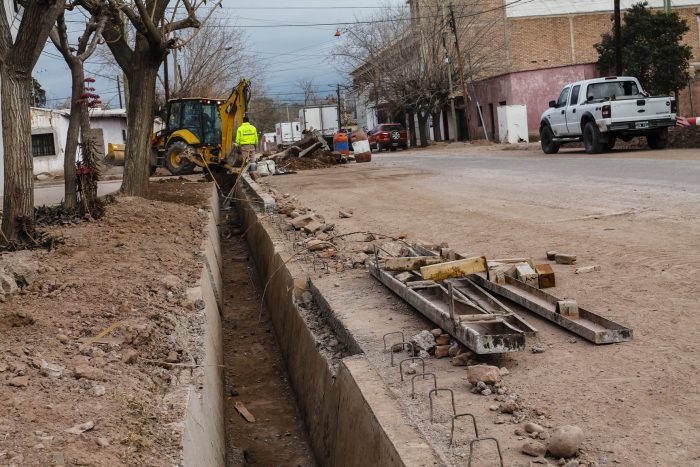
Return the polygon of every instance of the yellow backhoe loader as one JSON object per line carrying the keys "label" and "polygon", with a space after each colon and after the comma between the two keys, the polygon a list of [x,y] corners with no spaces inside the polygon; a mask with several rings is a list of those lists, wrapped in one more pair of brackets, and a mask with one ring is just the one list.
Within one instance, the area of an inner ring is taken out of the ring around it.
{"label": "yellow backhoe loader", "polygon": [[242,122],[248,107],[250,92],[250,83],[243,78],[233,90],[227,100],[204,98],[181,98],[168,101],[165,116],[165,128],[154,134],[152,139],[151,174],[155,172],[156,168],[164,166],[174,175],[184,175],[192,173],[197,166],[207,168],[212,171],[222,171],[232,163],[235,146],[235,134],[238,127]]}

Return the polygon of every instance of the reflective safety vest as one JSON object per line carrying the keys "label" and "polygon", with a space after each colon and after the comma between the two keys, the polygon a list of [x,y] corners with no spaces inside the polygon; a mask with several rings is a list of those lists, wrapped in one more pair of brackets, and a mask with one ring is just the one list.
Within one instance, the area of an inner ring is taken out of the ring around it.
{"label": "reflective safety vest", "polygon": [[258,142],[258,137],[257,130],[254,126],[247,122],[243,122],[241,126],[238,127],[236,137],[236,146],[239,147],[245,145],[256,145]]}

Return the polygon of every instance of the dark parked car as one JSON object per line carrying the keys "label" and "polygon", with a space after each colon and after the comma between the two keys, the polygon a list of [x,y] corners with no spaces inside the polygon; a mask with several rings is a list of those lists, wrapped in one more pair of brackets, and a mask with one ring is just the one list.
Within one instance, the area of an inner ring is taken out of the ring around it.
{"label": "dark parked car", "polygon": [[394,151],[398,148],[407,149],[408,145],[407,133],[400,123],[385,123],[379,125],[368,133],[368,138],[371,149],[376,149],[379,153],[384,149],[389,149]]}

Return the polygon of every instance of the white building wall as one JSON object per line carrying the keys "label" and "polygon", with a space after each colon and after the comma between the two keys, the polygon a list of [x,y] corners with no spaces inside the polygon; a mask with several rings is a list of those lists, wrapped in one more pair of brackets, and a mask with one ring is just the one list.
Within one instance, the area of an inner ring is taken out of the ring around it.
{"label": "white building wall", "polygon": [[[534,0],[512,4],[506,7],[507,17],[522,17],[575,14],[580,13],[588,13],[609,11],[613,10],[613,0]],[[692,6],[696,6],[700,5],[700,0],[672,0],[672,7]],[[640,2],[640,0],[621,0],[621,9],[629,9],[632,5]],[[665,5],[663,0],[647,0],[650,7],[661,8]],[[504,0],[506,4],[513,3],[512,0]]]}
{"label": "white building wall", "polygon": [[[18,7],[19,11],[15,12],[14,0],[3,0],[4,10],[8,18],[13,39],[15,38],[18,30],[21,17],[21,7]],[[0,130],[0,194],[4,189],[4,148],[2,136],[2,131]],[[2,116],[0,112],[0,129],[2,128]],[[0,86],[2,86],[1,81]]]}
{"label": "white building wall", "polygon": [[65,150],[69,120],[63,112],[46,109],[31,108],[31,119],[32,135],[49,134],[53,137],[55,153],[52,155],[33,157],[33,173],[36,175],[42,173],[50,173],[54,175],[62,175],[65,155]]}
{"label": "white building wall", "polygon": [[108,154],[108,144],[125,144],[126,122],[125,115],[123,118],[115,117],[91,118],[90,124],[92,129],[102,129],[104,141],[104,150],[103,154]]}

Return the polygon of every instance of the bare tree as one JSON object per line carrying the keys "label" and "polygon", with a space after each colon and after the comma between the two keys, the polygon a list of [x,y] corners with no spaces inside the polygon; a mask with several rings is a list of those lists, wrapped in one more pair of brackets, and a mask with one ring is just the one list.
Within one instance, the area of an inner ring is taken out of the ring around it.
{"label": "bare tree", "polygon": [[69,43],[65,17],[63,11],[59,16],[50,37],[54,45],[63,56],[71,72],[71,99],[69,124],[67,134],[64,164],[64,199],[65,207],[69,209],[75,209],[77,205],[76,176],[76,155],[79,137],[81,138],[84,145],[88,145],[90,136],[90,124],[88,112],[88,105],[91,96],[85,90],[85,80],[84,63],[95,51],[107,19],[104,8],[88,19],[83,33],[78,40],[77,48],[73,48]]}
{"label": "bare tree", "polygon": [[177,88],[173,88],[170,94],[174,97],[192,97],[196,96],[213,97],[227,97],[230,93],[232,88],[240,79],[244,75],[249,78],[253,73],[255,66],[254,58],[246,53],[245,40],[242,30],[235,28],[228,28],[226,22],[220,18],[213,17],[201,28],[196,36],[179,49],[175,73],[179,74],[179,83]]}
{"label": "bare tree", "polygon": [[1,106],[4,155],[4,181],[2,231],[5,241],[15,241],[34,236],[33,162],[32,157],[31,134],[30,99],[32,87],[32,72],[57,17],[64,10],[65,0],[26,0],[17,2],[23,10],[21,21],[14,41],[5,6],[7,2],[0,3],[0,72],[2,104]]}
{"label": "bare tree", "polygon": [[434,33],[442,28],[442,18],[437,16],[424,18],[419,22],[411,20],[408,10],[404,8],[393,9],[388,7],[373,21],[359,24],[349,30],[347,34],[348,38],[335,54],[353,70],[362,70],[355,82],[357,86],[369,88],[393,114],[407,113],[410,124],[415,113],[418,119],[421,146],[427,146],[427,122],[429,117],[441,109],[449,94],[446,70],[443,59],[444,55],[440,35]]}
{"label": "bare tree", "polygon": [[[128,96],[127,115],[129,139],[126,143],[124,173],[121,192],[133,196],[146,196],[148,188],[150,144],[155,106],[156,78],[160,67],[168,50],[182,45],[183,41],[177,37],[172,37],[180,31],[190,28],[201,28],[203,21],[197,17],[198,10],[206,4],[206,0],[179,0],[166,19],[166,11],[170,3],[170,0],[135,0],[127,2],[123,0],[75,0],[94,16],[106,5],[108,19],[103,36],[114,57],[128,79]],[[209,16],[221,4],[220,0],[210,6]],[[127,32],[133,27],[134,37],[130,40]],[[176,7],[183,5],[182,12]]]}
{"label": "bare tree", "polygon": [[[410,127],[416,115],[418,121],[421,147],[427,145],[427,123],[430,116],[436,121],[450,94],[446,59],[454,64],[458,62],[453,40],[442,40],[448,32],[452,34],[449,27],[448,10],[435,1],[421,6],[420,17],[412,16],[407,8],[385,8],[376,16],[349,29],[345,35],[346,39],[334,52],[337,59],[345,69],[355,76],[355,86],[368,91],[374,97],[377,105],[382,105],[394,114],[406,113]],[[493,74],[496,67],[505,67],[501,41],[493,40],[503,12],[475,2],[466,2],[454,7],[457,26],[456,30],[465,64],[464,74],[467,88],[476,81]],[[453,80],[458,83],[459,77],[458,69],[453,69]],[[469,94],[464,98],[467,117],[469,110]],[[441,137],[436,130],[436,140]]]}
{"label": "bare tree", "polygon": [[307,106],[311,104],[316,104],[318,100],[318,95],[315,89],[316,86],[313,79],[300,79],[296,83],[304,94],[304,106]]}

